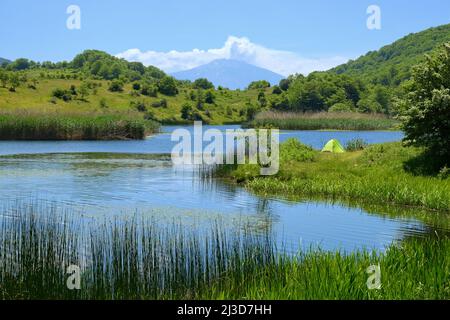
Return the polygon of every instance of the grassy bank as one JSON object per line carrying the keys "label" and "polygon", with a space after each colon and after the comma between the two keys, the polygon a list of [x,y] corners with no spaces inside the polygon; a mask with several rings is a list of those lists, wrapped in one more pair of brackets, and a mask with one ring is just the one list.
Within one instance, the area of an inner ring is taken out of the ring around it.
{"label": "grassy bank", "polygon": [[147,135],[158,131],[159,126],[156,122],[142,119],[138,116],[82,114],[78,115],[64,114],[44,114],[22,113],[0,114],[0,140],[105,140],[128,139],[143,139]]}
{"label": "grassy bank", "polygon": [[[270,234],[256,234],[241,228],[225,231],[219,221],[212,223],[210,231],[203,236],[188,227],[177,224],[160,226],[155,221],[136,218],[125,220],[85,221],[73,220],[67,211],[44,205],[18,206],[6,212],[7,218],[0,219],[0,298],[6,299],[227,299],[450,299],[450,285],[448,275],[450,271],[450,242],[448,238],[409,239],[400,246],[391,246],[383,255],[365,251],[350,254],[309,251],[291,257],[277,252]],[[382,290],[368,290],[366,268],[371,265],[380,265]],[[80,290],[68,290],[66,284],[68,276],[66,272],[69,265],[78,265],[81,271]]]}
{"label": "grassy bank", "polygon": [[219,167],[215,174],[221,176],[226,177],[243,184],[248,188],[258,193],[302,197],[320,197],[335,200],[355,200],[378,204],[389,204],[424,208],[431,210],[450,211],[450,180],[448,176],[448,170],[443,170],[439,173],[431,173],[427,171],[432,164],[432,159],[422,159],[422,149],[407,147],[402,147],[401,143],[388,143],[369,146],[365,150],[338,154],[322,153],[303,145],[296,140],[291,139],[280,146],[280,170],[277,175],[269,177],[259,177],[259,168],[255,165],[225,166]]}
{"label": "grassy bank", "polygon": [[368,130],[391,130],[397,128],[398,122],[384,115],[378,114],[367,114],[352,112],[345,112],[327,113],[329,112],[313,113],[279,112],[268,111],[259,113],[252,122],[249,123],[245,126],[259,128],[277,128],[285,130],[359,130],[363,131]]}

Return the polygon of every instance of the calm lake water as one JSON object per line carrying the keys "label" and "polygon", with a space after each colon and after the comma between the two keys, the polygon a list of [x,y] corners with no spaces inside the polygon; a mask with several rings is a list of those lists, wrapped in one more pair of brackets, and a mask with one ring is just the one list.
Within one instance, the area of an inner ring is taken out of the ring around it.
{"label": "calm lake water", "polygon": [[[203,222],[219,218],[226,224],[234,225],[238,222],[243,222],[257,229],[273,231],[280,243],[285,243],[289,250],[318,246],[327,250],[352,250],[360,248],[382,249],[394,241],[410,236],[418,236],[433,232],[435,227],[413,218],[395,217],[391,215],[369,213],[364,210],[341,205],[312,201],[301,202],[257,196],[240,187],[220,182],[202,180],[195,169],[188,167],[173,166],[168,155],[142,155],[169,153],[174,143],[170,141],[170,132],[176,127],[164,127],[164,132],[143,141],[79,142],[26,142],[8,141],[0,142],[0,155],[23,154],[19,156],[0,157],[0,207],[5,208],[17,201],[24,202],[50,202],[89,217],[108,215],[129,215],[138,212],[166,221],[175,219],[199,229]],[[294,137],[316,148],[321,148],[330,138],[338,138],[344,145],[349,139],[360,138],[372,143],[401,140],[401,132],[337,132],[293,131],[281,133],[280,140]],[[79,152],[100,152],[129,153],[127,155],[83,154]],[[224,126],[219,128],[234,128],[234,126]]]}

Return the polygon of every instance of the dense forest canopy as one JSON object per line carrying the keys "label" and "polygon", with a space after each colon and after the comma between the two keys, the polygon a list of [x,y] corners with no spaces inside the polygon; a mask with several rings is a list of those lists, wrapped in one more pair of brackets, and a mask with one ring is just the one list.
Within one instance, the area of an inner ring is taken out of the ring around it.
{"label": "dense forest canopy", "polygon": [[391,86],[395,87],[411,77],[412,71],[412,66],[424,61],[424,54],[431,52],[441,44],[450,41],[450,24],[448,24],[428,29],[418,33],[411,34],[399,40],[376,51],[369,52],[365,55],[355,60],[339,66],[329,71],[338,74],[345,74],[351,76],[355,76],[368,83],[376,85]]}

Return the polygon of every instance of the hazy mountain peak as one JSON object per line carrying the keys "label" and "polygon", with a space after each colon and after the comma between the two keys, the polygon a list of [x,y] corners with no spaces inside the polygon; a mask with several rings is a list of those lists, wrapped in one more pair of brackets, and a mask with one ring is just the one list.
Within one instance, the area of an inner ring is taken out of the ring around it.
{"label": "hazy mountain peak", "polygon": [[178,72],[171,74],[176,78],[182,80],[189,80],[193,81],[199,78],[206,78],[215,84],[215,86],[220,86],[232,89],[244,89],[253,81],[262,80],[266,80],[272,84],[278,84],[279,81],[285,77],[269,70],[252,65],[240,60],[230,59],[217,59],[207,64],[188,70]]}

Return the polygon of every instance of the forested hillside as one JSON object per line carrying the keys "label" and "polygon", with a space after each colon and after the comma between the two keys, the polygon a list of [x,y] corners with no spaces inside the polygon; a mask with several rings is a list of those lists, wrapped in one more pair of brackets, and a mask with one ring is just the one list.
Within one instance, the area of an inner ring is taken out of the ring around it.
{"label": "forested hillside", "polygon": [[450,24],[448,24],[428,29],[418,33],[411,34],[391,44],[384,47],[377,51],[373,51],[355,60],[339,66],[329,71],[339,74],[345,74],[351,76],[356,76],[360,79],[368,83],[389,86],[397,86],[403,81],[411,77],[411,66],[415,65],[424,60],[424,54],[428,53],[435,49],[439,45],[450,41]]}
{"label": "forested hillside", "polygon": [[413,67],[425,59],[426,55],[439,48],[445,43],[450,41],[450,24],[429,29],[415,34],[409,35],[374,52],[370,52],[356,60],[344,64],[325,72],[316,72],[305,77],[301,75],[291,76],[280,84],[279,96],[270,100],[270,105],[274,110],[289,111],[356,111],[368,113],[382,113],[391,114],[396,112],[393,106],[393,98],[401,94],[400,85],[410,78]]}

